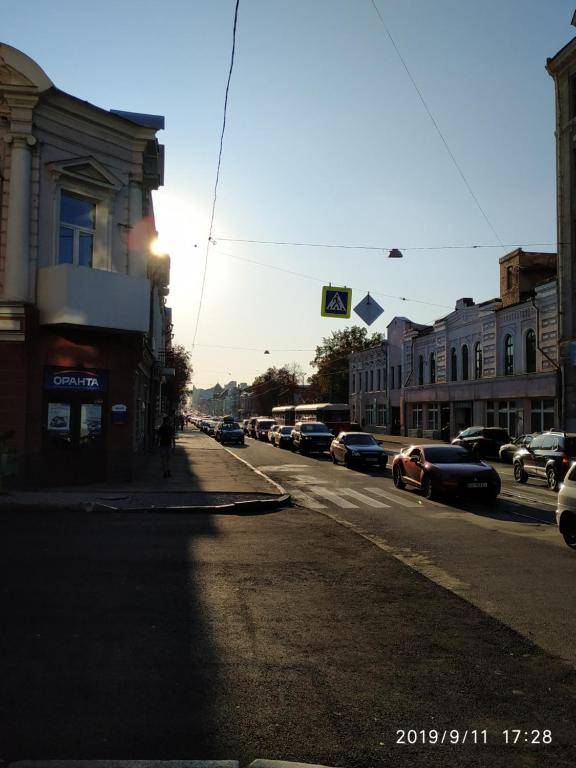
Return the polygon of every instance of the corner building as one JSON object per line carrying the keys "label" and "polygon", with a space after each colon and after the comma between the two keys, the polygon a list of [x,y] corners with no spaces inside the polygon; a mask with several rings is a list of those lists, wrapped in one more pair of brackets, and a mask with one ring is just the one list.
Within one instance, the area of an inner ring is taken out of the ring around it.
{"label": "corner building", "polygon": [[171,334],[170,314],[165,304],[169,280],[169,258],[152,256],[149,245],[156,234],[151,193],[163,183],[163,149],[155,135],[163,126],[163,117],[104,110],[59,90],[34,60],[6,44],[0,46],[0,441],[4,471],[26,484],[69,484],[105,480],[130,480],[150,443],[158,418]]}

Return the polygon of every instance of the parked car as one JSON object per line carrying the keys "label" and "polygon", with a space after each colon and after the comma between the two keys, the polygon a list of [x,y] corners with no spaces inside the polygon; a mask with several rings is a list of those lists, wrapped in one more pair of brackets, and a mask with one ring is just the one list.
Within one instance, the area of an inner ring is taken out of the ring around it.
{"label": "parked car", "polygon": [[292,434],[293,426],[279,425],[279,428],[274,432],[273,437],[273,444],[278,447],[283,448],[288,448],[292,446]]}
{"label": "parked car", "polygon": [[386,452],[380,446],[380,444],[372,435],[360,432],[340,432],[330,445],[330,454],[334,463],[341,461],[348,466],[360,464],[373,464],[378,466],[382,469],[386,468],[388,458]]}
{"label": "parked car", "polygon": [[334,436],[322,422],[312,422],[307,421],[296,423],[292,431],[292,450],[307,454],[313,452],[321,452],[328,451],[331,443]]}
{"label": "parked car", "polygon": [[524,483],[531,477],[538,478],[544,480],[550,489],[557,490],[572,463],[576,458],[576,434],[554,431],[549,431],[536,436],[530,444],[520,449],[514,456],[513,462],[514,468],[514,477],[517,482]]}
{"label": "parked car", "polygon": [[272,444],[274,445],[274,436],[275,432],[279,429],[281,425],[274,423],[269,429],[267,435],[267,441]]}
{"label": "parked car", "polygon": [[276,422],[272,419],[261,417],[256,420],[254,430],[254,435],[257,440],[267,441],[268,431]]}
{"label": "parked car", "polygon": [[508,463],[513,463],[513,459],[514,455],[520,448],[530,444],[536,435],[537,434],[525,434],[516,438],[509,443],[502,445],[499,451],[499,457],[501,461]]}
{"label": "parked car", "polygon": [[461,446],[467,448],[478,458],[491,457],[498,458],[500,447],[503,445],[511,442],[511,437],[505,429],[494,427],[471,427],[460,432],[456,438],[452,440],[452,445]]}
{"label": "parked car", "polygon": [[462,495],[481,495],[488,501],[495,501],[501,489],[500,477],[494,468],[485,462],[472,456],[469,450],[461,446],[453,445],[424,445],[411,447],[395,456],[392,465],[393,480],[396,487],[402,490],[407,485],[420,489],[429,500],[441,494]]}
{"label": "parked car", "polygon": [[257,419],[262,417],[256,416],[252,417],[250,417],[248,421],[247,434],[252,437],[254,438],[256,437],[255,432],[255,427]]}
{"label": "parked car", "polygon": [[566,544],[572,549],[576,549],[576,463],[573,463],[565,477],[564,481],[559,490],[556,514],[556,519],[559,530],[563,537]]}
{"label": "parked car", "polygon": [[233,443],[243,445],[245,443],[243,430],[237,423],[228,421],[222,421],[216,428],[215,435],[215,439],[223,444],[226,443]]}
{"label": "parked car", "polygon": [[210,436],[214,437],[216,428],[217,424],[218,426],[218,421],[214,420],[210,420],[207,422],[207,426],[205,430],[206,434]]}

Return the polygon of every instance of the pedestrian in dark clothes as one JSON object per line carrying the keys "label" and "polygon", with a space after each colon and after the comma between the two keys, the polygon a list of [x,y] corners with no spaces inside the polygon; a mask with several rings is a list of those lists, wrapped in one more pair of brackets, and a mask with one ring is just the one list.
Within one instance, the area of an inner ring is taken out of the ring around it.
{"label": "pedestrian in dark clothes", "polygon": [[165,416],[162,424],[157,431],[163,472],[163,477],[166,478],[171,476],[170,467],[170,461],[171,453],[175,443],[175,431],[170,421],[169,417]]}

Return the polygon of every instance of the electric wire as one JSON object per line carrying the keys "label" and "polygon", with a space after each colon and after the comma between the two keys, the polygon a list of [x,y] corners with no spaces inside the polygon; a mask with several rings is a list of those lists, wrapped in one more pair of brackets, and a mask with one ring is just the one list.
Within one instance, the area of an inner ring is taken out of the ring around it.
{"label": "electric wire", "polygon": [[393,37],[375,1],[376,0],[370,0],[373,7],[403,66],[419,98],[443,143],[452,161],[476,205],[501,247],[505,247],[496,230],[474,192],[463,171],[441,130],[412,74]]}
{"label": "electric wire", "polygon": [[239,0],[236,0],[233,27],[231,56],[225,92],[222,126],[220,138],[217,166],[212,205],[208,238],[206,244],[205,256],[200,297],[192,343],[191,354],[194,351],[195,343],[202,306],[208,265],[209,251],[212,240],[212,234],[215,214],[223,148],[223,144],[226,126],[229,91],[235,56],[237,23],[239,6]]}
{"label": "electric wire", "polygon": [[[377,251],[385,252],[392,250],[391,246],[377,246],[344,244],[279,241],[217,237],[212,239],[212,243],[216,245],[218,241],[237,243],[302,247],[343,249]],[[425,246],[392,246],[400,251],[426,251],[449,250],[489,249],[500,248],[521,249],[535,247],[555,247],[567,244],[565,243],[540,242],[542,243],[486,244],[474,244],[460,245],[456,244]]]}

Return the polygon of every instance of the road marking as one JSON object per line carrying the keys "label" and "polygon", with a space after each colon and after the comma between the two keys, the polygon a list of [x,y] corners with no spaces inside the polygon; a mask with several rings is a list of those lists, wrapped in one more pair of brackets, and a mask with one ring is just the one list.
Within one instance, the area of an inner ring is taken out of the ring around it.
{"label": "road marking", "polygon": [[320,503],[320,502],[308,495],[303,493],[299,490],[294,490],[291,486],[289,491],[293,500],[301,506],[308,508],[317,510],[326,509],[326,506]]}
{"label": "road marking", "polygon": [[318,486],[312,486],[308,489],[317,495],[330,501],[341,508],[354,509],[358,509],[358,506],[341,497],[337,494],[329,489]]}
{"label": "road marking", "polygon": [[258,469],[262,471],[292,472],[295,470],[304,471],[310,468],[303,464],[283,464],[281,465],[269,465],[259,466]]}
{"label": "road marking", "polygon": [[303,485],[325,485],[330,483],[326,480],[321,480],[310,476],[302,475],[295,475],[290,479],[297,482]]}
{"label": "road marking", "polygon": [[376,487],[365,487],[366,490],[373,494],[387,499],[401,506],[414,508],[423,506],[422,502],[420,501],[409,500],[402,498],[398,495],[384,491]]}
{"label": "road marking", "polygon": [[339,488],[339,492],[356,499],[360,501],[366,505],[375,508],[385,508],[389,509],[390,505],[374,499],[353,489],[349,488]]}

